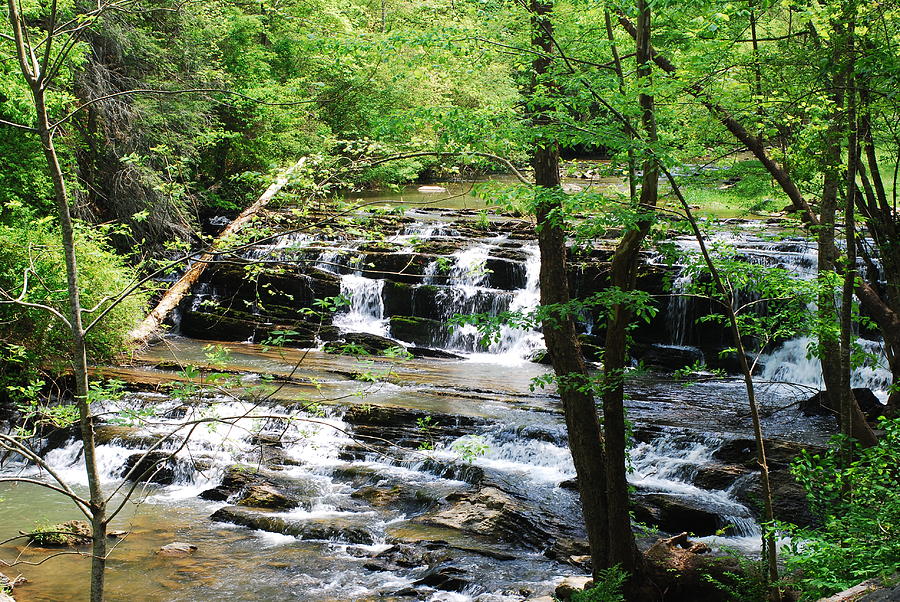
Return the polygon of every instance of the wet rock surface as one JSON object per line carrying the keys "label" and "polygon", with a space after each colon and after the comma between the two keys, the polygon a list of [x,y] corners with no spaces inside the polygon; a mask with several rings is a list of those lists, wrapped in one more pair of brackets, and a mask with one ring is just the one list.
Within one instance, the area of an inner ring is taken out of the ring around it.
{"label": "wet rock surface", "polygon": [[337,540],[348,543],[369,545],[375,542],[374,537],[368,527],[368,521],[363,517],[347,518],[343,517],[321,518],[301,520],[270,513],[263,512],[235,506],[226,506],[213,513],[210,518],[214,521],[230,523],[254,529],[292,536],[302,540]]}

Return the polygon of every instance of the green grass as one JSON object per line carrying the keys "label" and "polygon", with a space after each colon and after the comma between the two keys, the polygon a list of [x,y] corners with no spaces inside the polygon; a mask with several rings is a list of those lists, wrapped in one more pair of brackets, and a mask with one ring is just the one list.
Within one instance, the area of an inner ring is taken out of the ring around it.
{"label": "green grass", "polygon": [[[726,169],[708,171],[687,180],[682,179],[682,191],[688,203],[701,216],[719,218],[765,216],[780,212],[790,201],[772,180],[765,168],[756,160],[738,161]],[[665,197],[665,206],[672,209],[680,210],[680,205],[670,192]],[[724,186],[726,179],[740,178],[734,185]]]}

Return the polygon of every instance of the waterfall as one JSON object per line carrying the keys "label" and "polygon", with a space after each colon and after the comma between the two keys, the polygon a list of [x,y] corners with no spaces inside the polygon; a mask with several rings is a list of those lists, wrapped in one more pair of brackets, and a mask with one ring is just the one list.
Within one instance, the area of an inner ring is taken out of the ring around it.
{"label": "waterfall", "polygon": [[[454,263],[447,275],[440,297],[446,318],[459,314],[486,313],[496,315],[506,311],[526,314],[538,307],[540,295],[539,289],[540,255],[537,245],[529,245],[522,248],[526,253],[524,286],[511,292],[491,288],[491,274],[485,267],[490,255],[491,245],[479,244],[453,254]],[[445,348],[474,354],[473,359],[506,363],[520,361],[543,345],[542,335],[534,330],[501,326],[497,338],[486,346],[479,343],[480,334],[474,325],[467,325],[456,327],[443,344]],[[429,265],[425,276],[432,282],[437,281],[437,269]]]}
{"label": "waterfall", "polygon": [[[788,387],[793,384],[804,385],[818,389],[824,388],[820,359],[810,356],[809,350],[813,341],[812,337],[803,336],[788,341],[769,354],[762,356],[760,360],[763,366],[760,377],[763,381],[775,383],[780,387]],[[870,357],[865,364],[854,369],[851,378],[851,386],[856,387],[870,388],[880,400],[886,401],[892,377],[884,355],[883,344],[859,338],[857,342]]]}
{"label": "waterfall", "polygon": [[[718,515],[722,526],[730,525],[735,535],[721,540],[726,544],[736,538],[750,538],[755,541],[742,542],[758,547],[761,531],[750,510],[736,499],[732,491],[703,490],[692,483],[701,467],[714,463],[713,454],[722,444],[722,440],[713,436],[664,434],[649,442],[637,444],[629,453],[632,470],[628,476],[629,483],[647,493],[659,493],[685,499]],[[478,443],[484,444],[484,453],[473,459],[474,466],[516,477],[535,487],[556,486],[576,475],[565,440],[546,441],[547,437],[527,438],[520,429],[502,428],[479,436]],[[459,449],[471,444],[473,438],[468,435],[457,439],[438,452],[443,457],[449,459],[457,455]]]}
{"label": "waterfall", "polygon": [[[300,465],[281,472],[287,476],[319,479],[323,495],[333,494],[329,479],[323,473],[335,465],[340,449],[351,440],[342,433],[347,427],[338,416],[317,417],[313,423],[304,422],[305,414],[267,407],[261,410],[254,404],[221,397],[204,404],[183,406],[177,402],[166,403],[152,423],[136,433],[135,438],[161,436],[176,430],[181,425],[215,416],[228,420],[224,422],[211,421],[199,428],[181,428],[177,435],[159,447],[159,451],[167,454],[176,452],[166,467],[174,472],[171,482],[156,497],[157,501],[189,499],[220,483],[224,467],[244,462],[252,466],[259,463],[258,438],[270,435],[278,439],[285,454]],[[66,444],[47,453],[44,461],[69,483],[87,486],[81,440],[71,440]],[[143,453],[140,448],[130,447],[127,441],[114,440],[108,444],[97,446],[97,454],[100,477],[104,483],[115,483],[121,479],[129,457]],[[39,474],[37,467],[17,464],[4,467],[3,474]],[[137,395],[118,404],[105,404],[104,410],[113,411],[117,408],[142,403]],[[190,432],[189,442],[183,446],[181,436]],[[185,414],[170,411],[182,408]]]}
{"label": "waterfall", "polygon": [[384,286],[384,280],[367,278],[357,274],[346,274],[341,276],[340,288],[342,296],[346,297],[351,301],[347,312],[338,314],[334,320],[334,324],[346,332],[363,332],[387,337],[387,321],[384,315],[384,304],[382,294]]}
{"label": "waterfall", "polygon": [[675,345],[685,345],[689,329],[693,326],[689,321],[690,308],[693,300],[684,294],[689,288],[693,280],[691,275],[681,274],[673,281],[671,294],[667,309],[670,342]]}

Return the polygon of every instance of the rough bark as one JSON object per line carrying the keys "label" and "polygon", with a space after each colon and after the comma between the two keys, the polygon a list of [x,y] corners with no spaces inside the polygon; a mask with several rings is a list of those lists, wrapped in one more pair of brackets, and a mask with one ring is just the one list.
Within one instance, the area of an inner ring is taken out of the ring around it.
{"label": "rough bark", "polygon": [[305,163],[307,159],[303,158],[281,174],[277,179],[251,206],[246,209],[217,236],[210,249],[195,260],[176,283],[171,286],[141,324],[130,333],[132,341],[139,344],[145,342],[158,330],[165,319],[191,290],[215,255],[216,250],[220,250],[237,233],[252,220],[254,216],[260,212],[289,181],[291,175]]}
{"label": "rough bark", "polygon": [[[562,313],[543,324],[544,338],[558,383],[558,388],[565,415],[569,446],[578,478],[579,491],[589,542],[595,577],[597,572],[608,566],[608,550],[605,456],[602,434],[593,396],[589,386],[589,375],[581,350],[574,321],[568,313]],[[538,239],[541,258],[540,279],[541,305],[566,305],[570,300],[566,263],[566,244],[562,212],[558,146],[553,140],[538,140],[534,158],[536,193],[539,197],[536,210]],[[531,0],[532,26],[532,42],[542,53],[534,59],[535,87],[542,84],[541,78],[547,74],[552,46],[552,27],[549,17],[553,4],[546,0]],[[533,118],[536,128],[547,126],[548,119],[538,111]]]}

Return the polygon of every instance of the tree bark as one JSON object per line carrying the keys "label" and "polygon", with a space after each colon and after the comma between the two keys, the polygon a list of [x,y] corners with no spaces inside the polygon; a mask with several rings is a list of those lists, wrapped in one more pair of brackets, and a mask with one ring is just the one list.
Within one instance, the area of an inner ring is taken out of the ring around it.
{"label": "tree bark", "polygon": [[[545,341],[558,384],[558,389],[565,415],[569,447],[575,467],[595,578],[608,565],[609,540],[607,531],[606,478],[604,445],[586,364],[583,358],[573,318],[564,309],[552,319],[547,319],[542,326]],[[541,260],[540,277],[541,305],[564,307],[570,300],[566,262],[566,245],[561,198],[558,146],[555,141],[544,138],[537,140],[534,157],[537,231]],[[547,0],[531,0],[532,42],[542,53],[533,60],[533,92],[544,83],[541,79],[548,74],[550,55],[553,49],[552,43],[551,2]],[[538,108],[533,118],[534,127],[540,129],[548,126],[549,120]]]}
{"label": "tree bark", "polygon": [[[611,308],[603,357],[603,390],[604,428],[607,470],[607,496],[610,546],[609,565],[620,565],[622,569],[633,575],[641,570],[642,558],[637,548],[631,526],[626,468],[626,431],[624,405],[624,375],[626,355],[626,330],[634,316],[626,304],[619,304]],[[625,232],[612,258],[610,285],[624,292],[633,291],[635,286],[640,247],[651,226],[650,219],[640,219],[634,227]],[[650,53],[650,11],[646,0],[638,0],[637,53],[637,75],[642,85],[649,86],[651,76]],[[638,211],[648,211],[657,204],[659,169],[650,147],[643,162],[643,174]],[[653,96],[643,91],[639,96],[645,144],[652,146],[657,140],[657,132]]]}
{"label": "tree bark", "polygon": [[[70,360],[75,380],[75,401],[79,414],[78,424],[83,442],[83,452],[90,495],[90,513],[93,527],[90,598],[92,602],[102,602],[105,588],[106,544],[105,514],[106,504],[97,462],[92,413],[88,394],[90,385],[87,364],[87,355],[75,244],[75,235],[65,180],[53,140],[53,132],[46,104],[46,91],[50,83],[45,78],[46,64],[41,64],[28,40],[25,23],[15,0],[8,0],[8,17],[13,33],[20,70],[31,91],[35,110],[36,126],[54,190],[54,201],[58,217],[66,271],[69,312],[69,326],[71,334]],[[50,55],[52,36],[46,40],[46,57]],[[51,29],[55,24],[51,17]]]}
{"label": "tree bark", "polygon": [[191,290],[215,255],[215,251],[222,248],[225,243],[251,221],[254,216],[261,211],[288,182],[291,175],[305,163],[306,158],[301,158],[297,163],[285,170],[269,188],[258,198],[256,202],[246,209],[219,234],[213,242],[209,251],[201,255],[186,271],[177,282],[171,286],[141,324],[129,334],[132,341],[139,344],[146,342],[159,328],[165,319]]}

